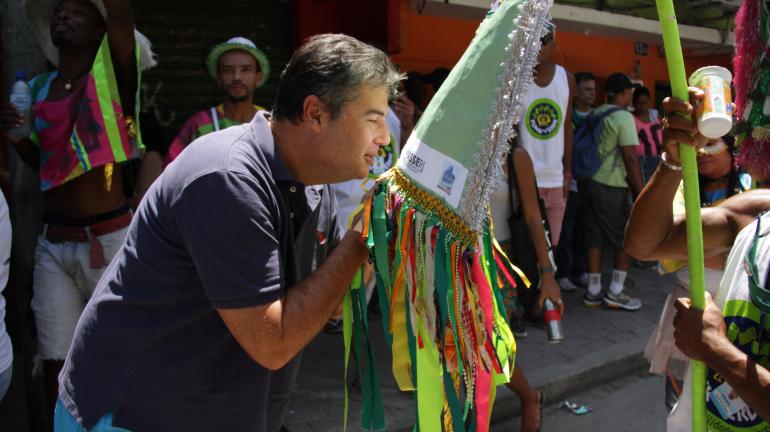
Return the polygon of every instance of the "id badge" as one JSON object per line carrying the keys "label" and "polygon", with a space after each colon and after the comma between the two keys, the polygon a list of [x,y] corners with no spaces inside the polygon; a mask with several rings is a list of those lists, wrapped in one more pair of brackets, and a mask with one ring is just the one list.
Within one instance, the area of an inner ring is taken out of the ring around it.
{"label": "id badge", "polygon": [[725,382],[713,390],[710,395],[711,400],[723,419],[728,419],[741,410],[747,407],[745,403],[737,394],[727,382]]}

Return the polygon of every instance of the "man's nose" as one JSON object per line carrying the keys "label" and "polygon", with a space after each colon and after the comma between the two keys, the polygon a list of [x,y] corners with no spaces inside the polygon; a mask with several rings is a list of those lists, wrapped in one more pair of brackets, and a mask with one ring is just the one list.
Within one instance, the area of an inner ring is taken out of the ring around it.
{"label": "man's nose", "polygon": [[383,147],[390,143],[390,134],[387,126],[383,120],[380,130],[378,134],[375,138],[375,142],[378,146]]}
{"label": "man's nose", "polygon": [[65,19],[68,17],[68,13],[64,8],[60,8],[55,14],[55,18],[58,19]]}

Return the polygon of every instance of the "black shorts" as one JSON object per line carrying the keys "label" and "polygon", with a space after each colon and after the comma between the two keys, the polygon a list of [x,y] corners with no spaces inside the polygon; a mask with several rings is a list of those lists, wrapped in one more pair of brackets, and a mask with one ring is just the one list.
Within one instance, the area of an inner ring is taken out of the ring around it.
{"label": "black shorts", "polygon": [[623,246],[625,227],[629,216],[632,203],[630,198],[629,189],[625,187],[614,187],[605,185],[592,180],[586,180],[579,183],[579,191],[585,202],[583,209],[584,222],[586,237],[586,247],[591,248],[610,246],[617,250],[621,250]]}

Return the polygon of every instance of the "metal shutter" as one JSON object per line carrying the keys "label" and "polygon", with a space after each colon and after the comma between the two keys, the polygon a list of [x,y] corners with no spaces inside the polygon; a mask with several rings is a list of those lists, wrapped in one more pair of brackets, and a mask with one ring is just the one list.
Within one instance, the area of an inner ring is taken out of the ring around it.
{"label": "metal shutter", "polygon": [[267,108],[272,105],[277,85],[277,78],[290,57],[290,33],[291,25],[290,2],[283,0],[236,1],[170,0],[134,0],[133,5],[137,28],[151,39],[159,65],[143,75],[142,92],[142,109],[156,118],[170,137],[175,136],[184,121],[195,112],[206,109],[215,103],[222,102],[215,83],[208,74],[205,67],[205,57],[213,46],[235,36],[242,36],[251,39],[267,56],[270,62],[271,70],[269,81],[255,92],[255,103]]}

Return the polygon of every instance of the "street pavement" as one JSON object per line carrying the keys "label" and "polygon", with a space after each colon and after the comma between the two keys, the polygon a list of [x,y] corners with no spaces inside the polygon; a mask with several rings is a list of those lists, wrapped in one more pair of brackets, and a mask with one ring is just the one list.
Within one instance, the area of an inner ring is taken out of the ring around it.
{"label": "street pavement", "polygon": [[[666,426],[667,411],[664,405],[664,380],[662,376],[652,375],[644,371],[607,383],[571,397],[571,402],[576,402],[589,407],[593,410],[587,414],[578,416],[562,406],[563,400],[555,401],[543,411],[542,431],[598,431],[633,432],[664,431]],[[520,430],[520,418],[517,417],[494,425],[490,432],[511,432]]]}
{"label": "street pavement", "polygon": [[[580,302],[584,289],[563,295],[567,309],[562,323],[566,338],[561,344],[548,344],[545,332],[538,328],[528,327],[529,337],[517,341],[518,349],[517,359],[532,385],[544,392],[549,403],[554,403],[614,380],[643,372],[647,367],[642,351],[661,311],[665,297],[675,282],[671,276],[660,276],[653,271],[634,268],[629,272],[629,283],[632,294],[641,298],[645,305],[637,312],[585,308]],[[343,384],[343,335],[321,333],[305,351],[297,385],[286,421],[291,432],[322,432],[343,430],[344,389]],[[414,420],[414,405],[411,394],[398,391],[390,369],[390,355],[385,349],[382,326],[380,320],[371,320],[369,324],[377,367],[381,381],[388,431],[410,430]],[[22,385],[22,364],[16,364],[14,378],[8,395],[0,405],[0,432],[24,432],[32,429],[26,415],[28,408]],[[518,399],[506,387],[500,387],[492,417],[492,425],[519,424],[515,418],[519,413]],[[591,417],[623,416],[622,407],[609,398],[593,401]],[[348,431],[359,431],[359,399],[354,393],[349,400]],[[621,430],[617,429],[598,429],[562,428],[555,424],[547,430]],[[656,388],[648,397],[660,401],[661,390]],[[603,277],[606,289],[611,276],[606,273]]]}
{"label": "street pavement", "polygon": [[[584,307],[580,301],[585,290],[579,288],[576,292],[563,294],[567,309],[562,323],[566,339],[559,344],[549,344],[544,330],[528,326],[528,337],[517,341],[517,360],[531,383],[547,395],[548,401],[555,402],[611,381],[636,374],[648,367],[641,353],[657,321],[666,296],[675,282],[672,276],[661,276],[652,270],[632,268],[629,273],[630,292],[643,300],[644,305],[639,311],[633,312]],[[297,385],[286,421],[290,432],[322,432],[343,430],[344,395],[343,341],[341,333],[334,335],[322,333],[306,348]],[[414,420],[414,406],[411,394],[398,391],[390,369],[390,358],[384,347],[383,330],[379,320],[370,320],[369,326],[382,388],[385,412],[389,431],[410,430]],[[506,388],[500,386],[492,416],[493,424],[502,423],[518,415],[519,407],[516,395]],[[350,399],[348,418],[348,430],[359,431],[359,400],[354,394]],[[614,415],[600,405],[605,402],[600,401],[594,416]],[[603,274],[605,290],[609,283],[610,274]],[[649,397],[656,398],[663,393],[657,391]]]}

